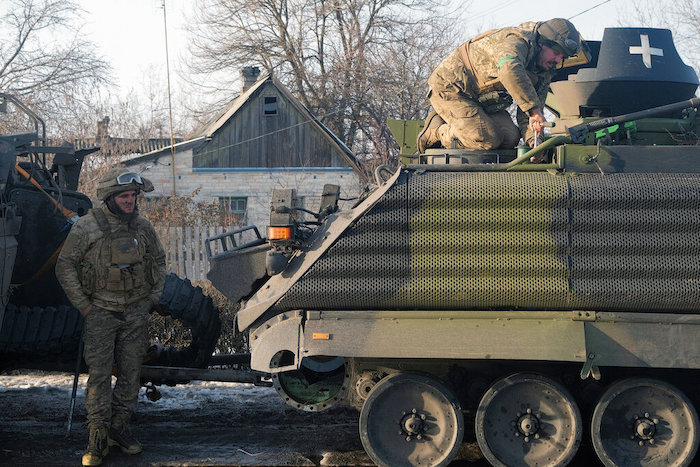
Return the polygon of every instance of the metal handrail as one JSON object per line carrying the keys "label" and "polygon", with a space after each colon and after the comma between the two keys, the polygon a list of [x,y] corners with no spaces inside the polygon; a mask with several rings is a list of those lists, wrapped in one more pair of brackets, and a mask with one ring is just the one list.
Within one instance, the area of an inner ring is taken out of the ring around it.
{"label": "metal handrail", "polygon": [[[407,166],[409,169],[433,172],[491,172],[508,171],[521,164],[530,160],[530,158],[543,152],[553,147],[563,144],[571,143],[571,138],[567,136],[559,135],[545,141],[541,144],[513,160],[507,163],[487,164],[412,164]],[[533,166],[543,170],[549,168],[550,164],[533,164]]]}
{"label": "metal handrail", "polygon": [[[255,225],[249,225],[251,226],[246,226],[222,233],[205,239],[205,247],[208,258],[212,258],[213,256],[211,249],[211,243],[213,242],[220,241],[223,253],[230,252],[226,240],[226,239],[230,239],[232,249],[230,251],[234,251],[256,245],[262,244],[264,241]],[[252,229],[255,233],[257,238],[240,246],[237,245],[233,235],[239,234]]]}

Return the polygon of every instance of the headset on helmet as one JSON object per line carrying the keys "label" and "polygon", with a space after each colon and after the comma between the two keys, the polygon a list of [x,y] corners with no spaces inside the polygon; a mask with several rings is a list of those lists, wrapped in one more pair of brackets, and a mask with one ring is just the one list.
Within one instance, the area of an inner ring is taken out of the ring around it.
{"label": "headset on helmet", "polygon": [[118,167],[108,170],[98,182],[97,191],[97,195],[100,200],[104,201],[111,196],[118,193],[131,190],[149,192],[155,190],[151,181],[137,173],[133,172],[126,168]]}
{"label": "headset on helmet", "polygon": [[544,45],[560,50],[565,56],[570,57],[576,55],[581,49],[582,45],[581,36],[573,24],[567,20],[562,18],[556,18],[543,22],[538,26],[537,31],[540,36],[539,42]]}

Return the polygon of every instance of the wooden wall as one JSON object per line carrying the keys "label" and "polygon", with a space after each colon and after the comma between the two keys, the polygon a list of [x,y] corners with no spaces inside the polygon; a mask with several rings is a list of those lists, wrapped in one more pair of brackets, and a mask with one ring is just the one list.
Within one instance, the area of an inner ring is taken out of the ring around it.
{"label": "wooden wall", "polygon": [[[262,85],[214,135],[211,140],[194,154],[193,166],[197,168],[298,167],[347,167],[348,163],[342,158],[340,149],[331,142],[327,135],[310,120],[309,116],[299,111],[272,82],[268,81]],[[265,96],[277,96],[277,115],[264,115],[263,109]]]}

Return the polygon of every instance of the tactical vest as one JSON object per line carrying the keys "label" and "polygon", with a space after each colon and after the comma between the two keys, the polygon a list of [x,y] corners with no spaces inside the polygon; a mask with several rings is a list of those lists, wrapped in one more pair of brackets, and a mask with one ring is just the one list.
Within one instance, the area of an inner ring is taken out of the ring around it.
{"label": "tactical vest", "polygon": [[[464,65],[469,72],[470,78],[468,84],[471,89],[472,94],[485,110],[489,114],[507,109],[513,102],[513,98],[506,91],[499,78],[489,80],[485,80],[477,71],[473,65],[470,56],[470,50],[471,44],[502,30],[499,29],[493,29],[479,35],[467,41],[458,47],[459,55]],[[530,70],[525,70],[534,87],[537,85],[539,78],[536,73]],[[526,34],[521,32],[518,35],[527,42],[532,42],[533,38]]]}
{"label": "tactical vest", "polygon": [[98,249],[97,262],[93,266],[97,281],[90,281],[100,286],[104,285],[104,290],[111,292],[127,292],[132,290],[137,286],[145,282],[145,268],[143,260],[138,248],[138,232],[121,225],[113,232],[105,213],[100,209],[92,209],[91,212],[97,223],[103,235],[94,247]]}

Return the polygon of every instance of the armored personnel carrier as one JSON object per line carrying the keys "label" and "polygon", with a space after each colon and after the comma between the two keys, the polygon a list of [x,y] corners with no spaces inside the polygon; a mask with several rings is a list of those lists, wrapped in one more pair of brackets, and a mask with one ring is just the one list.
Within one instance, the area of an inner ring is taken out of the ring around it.
{"label": "armored personnel carrier", "polygon": [[[92,206],[90,199],[78,191],[79,176],[85,156],[101,148],[76,149],[70,142],[56,147],[47,144],[46,129],[43,119],[12,95],[0,92],[0,111],[14,114],[15,119],[28,131],[0,134],[0,268],[0,369],[12,368],[73,369],[79,347],[82,322],[79,311],[71,305],[56,278],[54,268],[57,257],[72,225],[78,217],[86,214]],[[203,294],[201,288],[192,286],[189,280],[168,274],[159,305],[159,311],[181,321],[191,331],[192,339],[188,346],[181,348],[154,348],[150,354],[151,362],[162,366],[205,367],[211,356],[219,336],[220,319],[211,299]]]}
{"label": "armored personnel carrier", "polygon": [[[546,142],[531,150],[470,151],[445,148],[415,154],[416,122],[394,121],[391,128],[403,147],[400,167],[377,171],[377,186],[350,210],[337,211],[338,187],[325,186],[320,213],[305,221],[293,190],[275,190],[267,238],[258,238],[214,257],[209,279],[230,298],[244,301],[237,318],[240,330],[249,332],[252,368],[272,374],[275,387],[285,401],[300,410],[319,411],[340,403],[358,407],[360,437],[369,456],[379,465],[446,465],[457,455],[466,426],[471,426],[484,456],[494,466],[564,466],[572,460],[583,443],[607,466],[689,465],[695,457],[699,439],[697,410],[700,349],[700,160],[697,74],[679,58],[668,29],[608,28],[601,42],[590,42],[592,61],[561,70],[547,103],[556,124]],[[545,163],[530,163],[531,157],[544,154]]]}

